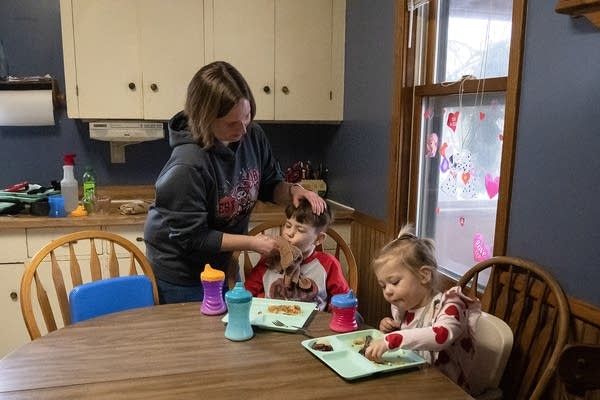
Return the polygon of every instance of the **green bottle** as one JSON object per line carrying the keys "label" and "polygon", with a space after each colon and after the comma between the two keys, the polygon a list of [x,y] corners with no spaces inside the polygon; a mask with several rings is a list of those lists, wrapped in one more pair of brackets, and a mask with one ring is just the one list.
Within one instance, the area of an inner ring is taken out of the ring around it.
{"label": "green bottle", "polygon": [[86,211],[89,213],[93,213],[95,211],[96,193],[96,178],[94,170],[91,166],[86,166],[83,176],[83,193],[82,202]]}

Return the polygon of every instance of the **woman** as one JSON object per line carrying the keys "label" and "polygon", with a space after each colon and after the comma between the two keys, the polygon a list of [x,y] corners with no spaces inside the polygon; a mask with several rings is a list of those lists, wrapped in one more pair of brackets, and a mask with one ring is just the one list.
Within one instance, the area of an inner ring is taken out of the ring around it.
{"label": "woman", "polygon": [[327,205],[316,193],[284,181],[264,132],[253,120],[255,113],[255,102],[247,82],[235,68],[226,62],[215,62],[202,67],[192,79],[188,87],[184,111],[175,115],[169,123],[169,142],[173,150],[170,158],[156,181],[156,199],[148,214],[144,232],[147,256],[155,273],[161,303],[200,301],[204,298],[199,275],[207,264],[227,272],[233,250],[250,250],[266,255],[277,247],[275,240],[267,236],[246,236],[249,217],[257,199],[282,204],[297,203],[303,198],[309,201],[315,213],[321,214]]}

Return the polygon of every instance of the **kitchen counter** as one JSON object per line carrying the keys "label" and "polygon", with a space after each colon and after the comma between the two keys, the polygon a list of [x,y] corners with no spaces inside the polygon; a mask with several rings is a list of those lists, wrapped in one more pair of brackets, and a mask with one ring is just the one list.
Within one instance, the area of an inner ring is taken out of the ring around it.
{"label": "kitchen counter", "polygon": [[[142,200],[151,201],[154,197],[154,188],[150,186],[121,186],[103,187],[98,190],[98,195],[109,196],[115,202],[111,203],[109,212],[102,214],[96,213],[88,216],[76,217],[54,218],[23,214],[12,216],[0,216],[0,229],[23,228],[77,227],[123,225],[139,225],[145,222],[147,214],[123,215],[119,213],[119,206],[130,200]],[[251,221],[256,223],[283,217],[284,213],[284,207],[272,203],[258,202],[251,215]],[[328,200],[328,204],[333,209],[335,221],[340,222],[347,222],[352,221],[353,209],[332,201]]]}

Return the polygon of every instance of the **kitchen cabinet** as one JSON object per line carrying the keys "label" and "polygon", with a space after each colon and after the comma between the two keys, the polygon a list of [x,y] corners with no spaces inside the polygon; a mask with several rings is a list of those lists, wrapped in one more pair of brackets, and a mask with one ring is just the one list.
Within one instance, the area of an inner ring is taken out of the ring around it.
{"label": "kitchen cabinet", "polygon": [[342,121],[343,115],[345,0],[211,0],[206,0],[206,61],[226,60],[240,70],[249,83],[257,104],[256,120],[281,121]]}
{"label": "kitchen cabinet", "polygon": [[0,358],[10,351],[22,344],[27,342],[29,339],[21,314],[19,296],[20,280],[23,272],[25,259],[27,258],[26,235],[26,229],[4,229],[0,231],[0,265],[0,325],[3,331],[0,342]]}
{"label": "kitchen cabinet", "polygon": [[135,119],[166,120],[183,108],[187,86],[194,74],[204,63],[204,12],[202,0],[126,0],[122,1],[106,0],[60,0],[68,116],[72,118],[95,119]]}

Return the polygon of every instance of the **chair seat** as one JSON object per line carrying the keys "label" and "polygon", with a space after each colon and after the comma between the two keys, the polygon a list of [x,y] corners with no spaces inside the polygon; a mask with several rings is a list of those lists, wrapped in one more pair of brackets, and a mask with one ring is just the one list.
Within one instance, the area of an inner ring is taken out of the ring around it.
{"label": "chair seat", "polygon": [[475,357],[473,361],[473,368],[471,374],[471,381],[474,383],[473,392],[477,394],[477,400],[481,400],[502,399],[502,391],[498,389],[501,379],[513,346],[513,333],[511,329],[504,321],[497,317],[488,313],[482,312],[477,324],[476,331],[474,335],[475,349]]}

